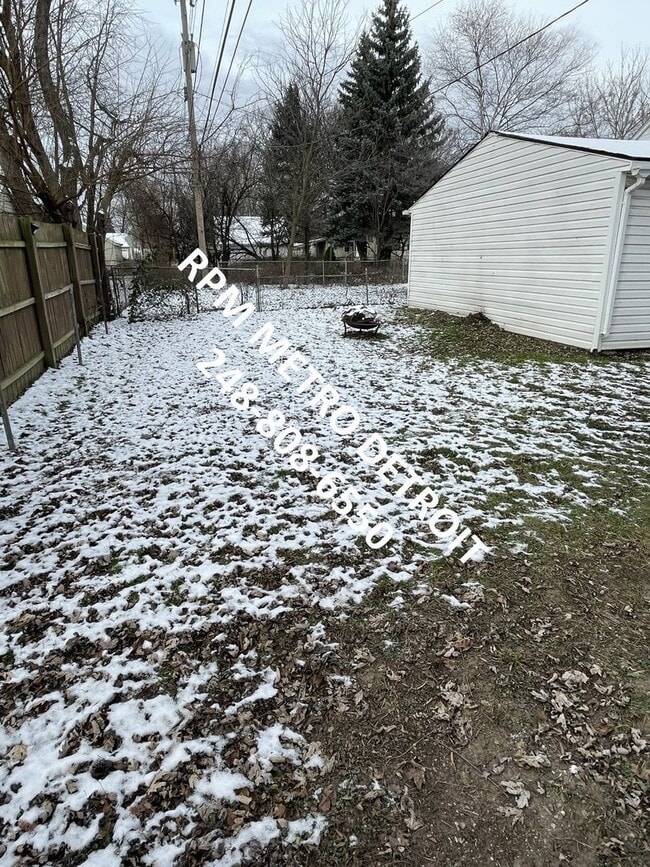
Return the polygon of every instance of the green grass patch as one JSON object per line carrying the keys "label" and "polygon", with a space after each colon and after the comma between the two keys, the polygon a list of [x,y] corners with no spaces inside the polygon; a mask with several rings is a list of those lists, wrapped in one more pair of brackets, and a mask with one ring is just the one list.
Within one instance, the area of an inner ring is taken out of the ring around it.
{"label": "green grass patch", "polygon": [[445,360],[457,358],[486,360],[514,364],[531,362],[570,363],[605,365],[622,360],[631,361],[650,359],[650,350],[609,352],[605,354],[596,354],[585,350],[510,332],[491,322],[481,314],[474,314],[464,317],[455,316],[439,311],[422,310],[402,307],[396,314],[396,321],[421,326],[423,330],[420,341],[435,358]]}

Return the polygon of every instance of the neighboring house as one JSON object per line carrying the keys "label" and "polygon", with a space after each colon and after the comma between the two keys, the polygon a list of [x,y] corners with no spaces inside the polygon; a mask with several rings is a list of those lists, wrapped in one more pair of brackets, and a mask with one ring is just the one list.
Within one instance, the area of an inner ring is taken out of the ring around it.
{"label": "neighboring house", "polygon": [[0,214],[16,214],[8,192],[4,184],[0,182]]}
{"label": "neighboring house", "polygon": [[[353,241],[341,243],[331,241],[326,238],[318,238],[311,241],[310,246],[310,254],[313,258],[320,259],[332,257],[336,259],[359,259],[360,256],[356,242]],[[295,245],[301,252],[305,244]]]}
{"label": "neighboring house", "polygon": [[105,257],[107,266],[114,265],[123,263],[125,261],[141,260],[143,257],[143,248],[141,243],[131,235],[124,233],[107,233],[105,241]]}
{"label": "neighboring house", "polygon": [[269,238],[263,230],[261,217],[253,215],[234,216],[230,229],[231,257],[236,259],[243,258],[271,258],[273,253]]}
{"label": "neighboring house", "polygon": [[565,138],[490,132],[412,206],[408,305],[463,315],[480,312],[507,330],[594,350],[650,347],[650,141]]}
{"label": "neighboring house", "polygon": [[[235,259],[248,258],[261,258],[268,259],[272,258],[272,247],[268,233],[262,228],[262,217],[251,215],[242,215],[234,218],[230,230],[231,257]],[[314,259],[327,258],[330,249],[336,259],[353,258],[360,258],[355,242],[344,244],[334,244],[325,238],[315,238],[310,241],[310,257]],[[294,258],[304,258],[304,243],[298,242],[294,244]],[[288,244],[279,244],[278,252],[280,260],[286,258],[288,251]]]}
{"label": "neighboring house", "polygon": [[15,214],[15,209],[9,192],[4,181],[3,168],[0,163],[0,214]]}

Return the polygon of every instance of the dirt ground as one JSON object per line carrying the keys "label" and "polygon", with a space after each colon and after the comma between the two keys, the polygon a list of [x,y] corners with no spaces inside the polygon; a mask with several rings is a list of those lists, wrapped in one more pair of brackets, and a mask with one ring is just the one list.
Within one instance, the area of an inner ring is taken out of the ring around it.
{"label": "dirt ground", "polygon": [[[361,655],[356,672],[360,689],[350,710],[325,720],[328,748],[337,753],[340,775],[332,783],[334,828],[342,843],[341,856],[321,850],[315,863],[331,864],[486,865],[647,863],[647,764],[643,759],[642,729],[647,731],[647,612],[638,592],[648,578],[648,547],[613,534],[591,537],[591,552],[570,550],[557,556],[497,561],[479,571],[486,592],[470,612],[444,610],[444,604],[424,596],[399,614],[358,611],[341,627],[342,645]],[[444,583],[459,599],[472,598],[472,589],[458,586],[473,575],[450,573]],[[350,834],[359,838],[353,854],[344,854]]]}
{"label": "dirt ground", "polygon": [[[447,566],[438,567],[434,582],[472,607],[456,610],[425,592],[397,611],[385,605],[381,588],[345,619],[329,624],[330,650],[310,662],[306,675],[310,710],[302,724],[332,757],[332,770],[323,778],[317,807],[328,817],[329,827],[318,848],[269,852],[253,863],[304,865],[389,865],[461,867],[553,865],[647,864],[648,767],[643,734],[648,725],[647,606],[640,591],[647,586],[649,545],[619,527],[582,527],[580,549],[575,538],[550,537],[531,555],[497,560],[459,572]],[[355,679],[354,696],[334,690],[325,674],[332,668]],[[286,667],[295,653],[276,631],[270,658]],[[275,815],[290,815],[292,801],[301,802],[299,789],[277,795],[288,806]],[[485,591],[470,583],[479,579]]]}

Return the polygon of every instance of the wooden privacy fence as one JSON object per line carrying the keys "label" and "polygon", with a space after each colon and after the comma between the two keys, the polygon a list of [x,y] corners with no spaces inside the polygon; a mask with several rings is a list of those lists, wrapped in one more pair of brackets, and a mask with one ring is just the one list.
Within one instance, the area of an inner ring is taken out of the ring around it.
{"label": "wooden privacy fence", "polygon": [[67,225],[35,222],[28,218],[0,215],[0,393],[6,406],[12,403],[49,367],[57,367],[60,359],[70,351],[76,342],[78,332],[86,336],[102,314],[102,293],[95,275],[99,274],[98,247],[87,235]]}

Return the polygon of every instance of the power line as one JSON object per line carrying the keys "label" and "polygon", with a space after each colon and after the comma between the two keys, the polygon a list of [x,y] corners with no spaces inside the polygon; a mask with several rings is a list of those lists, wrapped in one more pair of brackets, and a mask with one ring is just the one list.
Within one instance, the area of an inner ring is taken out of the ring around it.
{"label": "power line", "polygon": [[220,94],[218,98],[214,114],[216,118],[218,111],[234,62],[235,58],[251,7],[253,0],[249,0],[245,15],[241,26],[238,35],[227,72],[223,84]]}
{"label": "power line", "polygon": [[[586,4],[590,0],[580,0],[582,1],[515,43],[492,57],[484,61],[473,69],[464,73],[456,79],[447,83],[435,91],[433,91],[431,95],[437,94],[445,90],[452,85],[462,80],[484,66],[499,58],[530,39],[543,32],[550,27],[570,14]],[[301,143],[296,145],[284,145],[284,149],[295,148],[303,148],[305,143]],[[364,131],[365,126],[349,130],[350,134]],[[323,139],[315,138],[306,144],[317,144],[327,139]]]}
{"label": "power line", "polygon": [[503,56],[530,39],[540,34],[556,23],[569,15],[588,3],[590,0],[580,0],[582,1],[550,21],[532,33],[526,36],[492,57],[482,62],[473,68],[452,81],[448,82],[443,86],[432,92],[431,96],[434,96],[466,78],[473,73]]}
{"label": "power line", "polygon": [[[454,80],[448,82],[444,85],[432,93],[437,94],[471,74],[486,65],[492,62],[530,39],[543,32],[559,21],[576,11],[590,1],[588,0],[583,0],[533,32],[497,54],[483,62]],[[186,164],[188,158],[184,158],[177,161],[173,161],[168,165],[173,166]],[[198,95],[212,100],[214,93],[214,87],[211,96],[199,93]],[[284,145],[285,148],[303,147],[305,145],[301,144],[299,145]],[[350,130],[351,133],[362,132],[365,127]],[[313,139],[310,143],[318,143],[327,139]],[[433,7],[429,7],[421,13],[418,13],[417,17]],[[202,145],[205,137],[206,129],[202,138]],[[444,0],[438,0],[438,3],[433,5],[437,5]],[[243,24],[240,33],[240,37],[243,29]]]}
{"label": "power line", "polygon": [[201,143],[202,144],[206,134],[209,124],[214,95],[221,65],[232,18],[235,6],[236,0],[231,0],[229,12],[215,68],[211,87],[207,114],[202,136]]}
{"label": "power line", "polygon": [[[222,21],[218,44],[220,46],[223,44],[224,34],[228,12],[228,6],[226,2],[224,5],[224,13]],[[205,94],[199,94],[206,99],[210,99],[210,97]],[[208,88],[211,86],[209,83]]]}
{"label": "power line", "polygon": [[427,12],[441,4],[444,0],[438,0],[432,4],[419,13],[410,17],[409,21],[412,22],[423,15]]}

